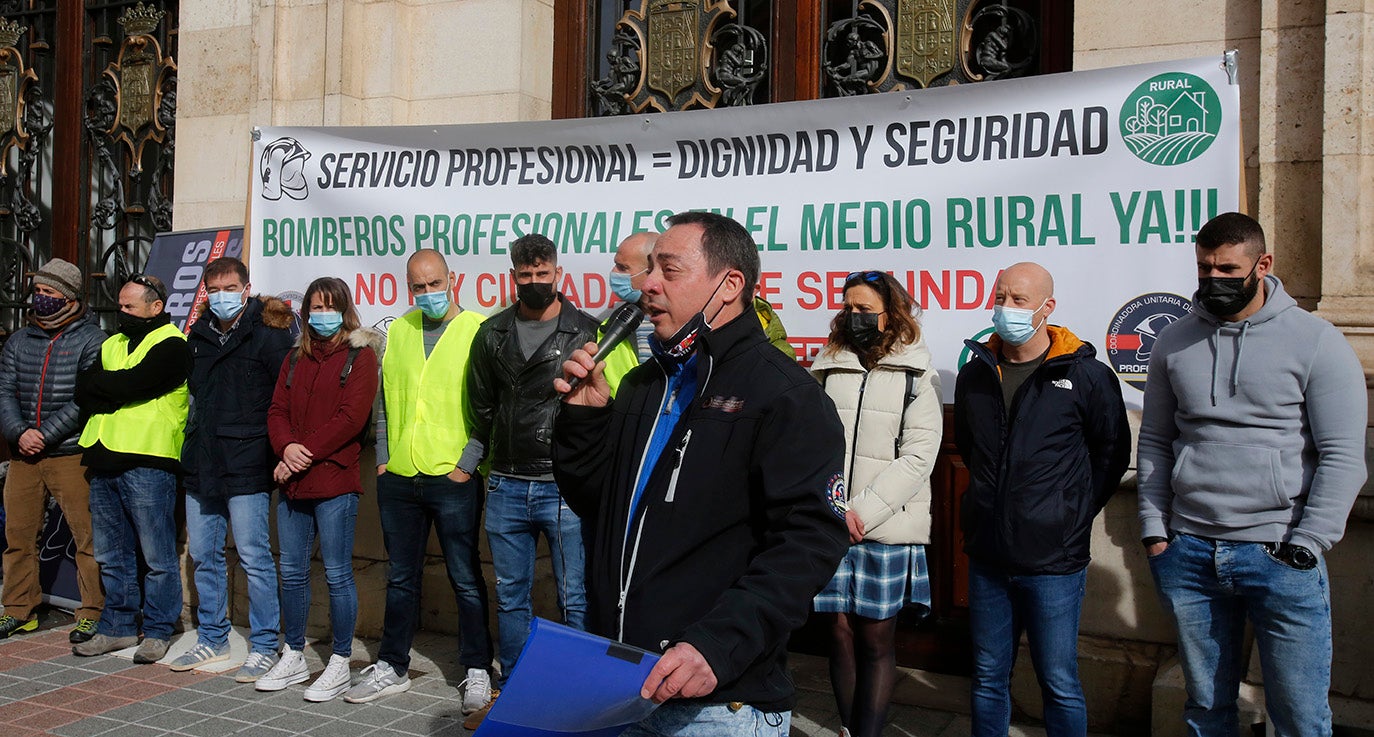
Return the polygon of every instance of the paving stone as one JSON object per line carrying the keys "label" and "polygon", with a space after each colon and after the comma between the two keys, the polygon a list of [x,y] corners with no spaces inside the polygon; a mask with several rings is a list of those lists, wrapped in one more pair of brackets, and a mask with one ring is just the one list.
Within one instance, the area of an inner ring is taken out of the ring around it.
{"label": "paving stone", "polygon": [[37,679],[43,682],[59,686],[65,686],[77,684],[97,678],[99,674],[93,672],[71,667],[60,667],[60,669]]}
{"label": "paving stone", "polygon": [[47,731],[60,737],[96,737],[96,735],[102,735],[117,727],[121,726],[120,722],[102,717],[88,717],[71,723],[53,728]]}
{"label": "paving stone", "polygon": [[238,709],[246,704],[245,700],[229,696],[219,695],[204,696],[199,700],[182,707],[186,710],[204,715],[221,716],[230,711]]}
{"label": "paving stone", "polygon": [[254,702],[250,702],[220,714],[223,717],[252,724],[262,724],[291,712],[287,709],[276,706]]}
{"label": "paving stone", "polygon": [[346,715],[347,720],[376,727],[386,726],[408,715],[408,713],[390,707],[386,704],[387,696],[377,701],[366,704],[350,705],[355,708]]}
{"label": "paving stone", "polygon": [[164,710],[160,709],[141,720],[139,723],[154,728],[168,730],[182,730],[187,726],[205,719],[207,715],[176,709],[170,709]]}
{"label": "paving stone", "polygon": [[83,670],[107,674],[120,672],[129,670],[135,667],[132,661],[114,657],[102,656],[94,657],[78,657],[78,667]]}
{"label": "paving stone", "polygon": [[372,734],[378,730],[377,726],[345,720],[332,720],[316,727],[308,733],[315,737],[361,737]]}
{"label": "paving stone", "polygon": [[265,726],[286,730],[295,734],[303,733],[319,727],[322,722],[331,723],[337,720],[332,720],[301,711],[293,711],[267,722]]}
{"label": "paving stone", "polygon": [[135,723],[155,712],[161,710],[162,707],[144,702],[138,702],[104,712],[101,716],[126,724]]}
{"label": "paving stone", "polygon": [[237,733],[248,737],[295,737],[296,733],[281,729],[277,729],[260,725],[249,725]]}
{"label": "paving stone", "polygon": [[194,737],[219,737],[236,732],[243,727],[242,723],[219,717],[212,717],[177,729],[178,734]]}
{"label": "paving stone", "polygon": [[107,732],[101,733],[100,737],[163,737],[169,733],[163,730],[151,729],[145,726],[138,724],[121,724]]}
{"label": "paving stone", "polygon": [[184,707],[208,697],[205,693],[188,689],[180,689],[146,699],[146,703],[154,704],[171,708]]}

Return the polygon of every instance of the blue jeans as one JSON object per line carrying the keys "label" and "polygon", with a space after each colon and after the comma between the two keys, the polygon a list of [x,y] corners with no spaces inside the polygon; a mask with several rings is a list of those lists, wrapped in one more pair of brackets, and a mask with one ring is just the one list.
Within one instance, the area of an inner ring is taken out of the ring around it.
{"label": "blue jeans", "polygon": [[1273,558],[1260,543],[1213,540],[1178,534],[1164,551],[1149,560],[1163,606],[1175,620],[1179,637],[1179,653],[1186,680],[1187,700],[1183,714],[1189,735],[1233,737],[1238,734],[1237,696],[1245,662],[1244,631],[1247,616],[1252,624],[1260,656],[1267,712],[1277,735],[1319,737],[1332,734],[1329,698],[1332,640],[1328,578],[1324,559],[1312,570],[1297,570]]}
{"label": "blue jeans", "polygon": [[497,580],[499,646],[503,680],[510,674],[529,634],[532,615],[531,594],[535,566],[537,537],[542,532],[548,542],[553,570],[558,585],[557,600],[566,625],[579,629],[585,628],[584,550],[579,519],[561,499],[555,483],[550,481],[532,481],[494,475],[488,481],[487,512],[485,522]]}
{"label": "blue jeans", "polygon": [[1077,641],[1082,603],[1085,591],[1086,569],[1068,575],[1008,575],[972,562],[969,575],[970,623],[973,648],[972,709],[972,736],[977,737],[1006,737],[1011,715],[1010,678],[1022,633],[1026,633],[1032,662],[1041,690],[1046,731],[1049,737],[1083,736],[1087,729],[1086,704],[1078,674]]}
{"label": "blue jeans", "polygon": [[207,499],[195,494],[186,494],[186,520],[189,555],[194,565],[194,581],[198,597],[198,642],[219,648],[227,643],[230,626],[228,615],[228,586],[225,550],[227,530],[231,524],[239,563],[247,576],[251,651],[275,654],[279,649],[280,629],[280,613],[276,564],[271,551],[269,524],[271,492],[259,492]]}
{"label": "blue jeans", "polygon": [[350,493],[327,499],[292,500],[282,496],[278,502],[277,521],[280,555],[281,604],[285,644],[295,650],[303,650],[310,602],[311,553],[317,536],[328,589],[333,654],[350,657],[357,612],[357,596],[352,563],[358,495]]}
{"label": "blue jeans", "polygon": [[410,660],[410,650],[419,621],[421,588],[425,551],[431,527],[435,528],[457,604],[459,633],[459,659],[464,668],[490,669],[493,653],[488,623],[489,601],[478,552],[479,528],[483,503],[482,476],[476,475],[463,484],[442,476],[404,477],[388,472],[377,478],[377,496],[384,541],[390,561],[383,632],[378,658],[394,667],[399,674],[406,674]]}
{"label": "blue jeans", "polygon": [[[90,496],[94,551],[106,597],[97,632],[112,637],[134,636],[139,632],[137,616],[142,609],[142,632],[146,638],[168,640],[181,613],[182,595],[179,558],[176,547],[176,478],[171,472],[150,468],[135,468],[118,474],[92,474]],[[138,557],[140,550],[148,568],[141,592],[138,574]]]}
{"label": "blue jeans", "polygon": [[784,737],[789,734],[791,712],[764,712],[747,705],[733,712],[727,704],[708,704],[670,700],[657,708],[652,714],[622,733],[622,737]]}

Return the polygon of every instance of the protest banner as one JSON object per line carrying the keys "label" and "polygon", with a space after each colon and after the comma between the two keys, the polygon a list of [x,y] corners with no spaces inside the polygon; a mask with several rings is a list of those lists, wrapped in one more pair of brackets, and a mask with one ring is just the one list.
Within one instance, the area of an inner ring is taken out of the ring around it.
{"label": "protest banner", "polygon": [[419,248],[436,248],[448,258],[462,306],[490,314],[513,302],[508,246],[521,235],[540,232],[558,244],[565,273],[560,289],[573,303],[599,316],[614,302],[606,278],[617,242],[635,231],[664,229],[668,214],[687,209],[715,210],[739,220],[755,237],[763,263],[759,293],[777,309],[804,363],[822,348],[849,272],[876,268],[893,272],[923,307],[922,326],[949,397],[956,369],[968,356],[963,339],[986,336],[998,271],[1016,261],[1038,261],[1055,276],[1058,307],[1052,319],[1092,343],[1128,386],[1127,402],[1138,407],[1150,348],[1159,329],[1185,312],[1196,281],[1192,236],[1212,215],[1239,208],[1239,93],[1221,56],[925,90],[751,107],[592,119],[475,125],[359,128],[262,128],[255,131],[249,246],[257,288],[296,301],[312,278],[337,275],[352,286],[365,324],[380,325],[411,308],[403,262]]}

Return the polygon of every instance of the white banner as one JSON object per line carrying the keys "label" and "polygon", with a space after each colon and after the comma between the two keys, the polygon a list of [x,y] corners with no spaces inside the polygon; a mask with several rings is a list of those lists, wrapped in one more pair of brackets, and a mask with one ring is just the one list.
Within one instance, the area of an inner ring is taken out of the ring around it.
{"label": "white banner", "polygon": [[1055,276],[1058,306],[1052,320],[1092,343],[1127,383],[1127,401],[1137,407],[1154,332],[1183,313],[1196,282],[1192,236],[1211,215],[1239,208],[1239,94],[1220,56],[864,97],[616,118],[433,127],[337,128],[261,128],[255,144],[249,239],[255,288],[297,300],[310,279],[336,275],[352,285],[365,323],[380,324],[412,308],[403,278],[405,258],[419,248],[438,248],[458,275],[460,304],[490,315],[513,301],[508,245],[523,234],[542,233],[559,245],[565,297],[600,316],[613,300],[606,278],[617,242],[637,230],[661,230],[669,213],[707,208],[733,216],[755,235],[762,261],[761,295],[773,304],[805,362],[823,346],[848,272],[887,269],[905,283],[924,309],[923,330],[950,394],[955,370],[967,357],[962,341],[988,332],[993,284],[1000,270],[1017,261],[1038,261]]}

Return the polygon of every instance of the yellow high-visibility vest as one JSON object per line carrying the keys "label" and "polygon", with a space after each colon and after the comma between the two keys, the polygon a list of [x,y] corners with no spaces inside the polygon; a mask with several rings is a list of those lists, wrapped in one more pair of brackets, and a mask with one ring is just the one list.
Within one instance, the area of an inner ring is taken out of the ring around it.
{"label": "yellow high-visibility vest", "polygon": [[[178,388],[153,399],[124,405],[113,413],[95,414],[90,417],[79,440],[80,447],[92,447],[97,441],[110,451],[180,460],[188,415],[189,395],[187,384],[183,382]],[[166,340],[186,340],[185,336],[175,325],[166,324],[148,333],[131,354],[128,350],[129,338],[121,333],[108,338],[101,346],[101,366],[107,370],[121,370],[131,368],[141,363],[152,347]]]}
{"label": "yellow high-visibility vest", "polygon": [[382,363],[382,375],[387,423],[388,471],[407,478],[420,474],[433,476],[446,475],[454,470],[469,437],[464,418],[466,401],[464,383],[473,338],[484,317],[467,309],[451,320],[427,359],[425,354],[421,312],[416,310],[395,320],[389,325],[387,344]]}

